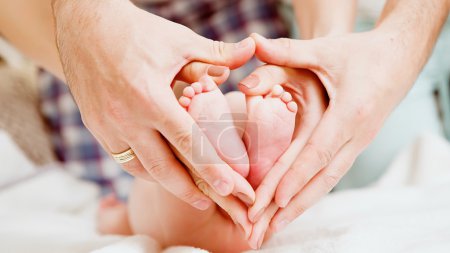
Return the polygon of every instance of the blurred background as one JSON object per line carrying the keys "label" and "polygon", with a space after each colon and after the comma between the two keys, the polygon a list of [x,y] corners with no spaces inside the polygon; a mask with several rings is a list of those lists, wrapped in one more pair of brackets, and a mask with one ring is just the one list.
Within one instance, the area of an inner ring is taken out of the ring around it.
{"label": "blurred background", "polygon": [[[21,149],[29,160],[38,165],[43,165],[57,161],[64,165],[67,170],[78,177],[95,182],[101,186],[104,193],[113,191],[122,197],[126,196],[130,179],[110,158],[100,147],[88,131],[83,127],[78,110],[65,84],[45,71],[40,69],[19,53],[5,40],[0,37],[0,128],[7,132]],[[358,158],[350,171],[335,189],[340,189],[366,186],[378,179],[399,151],[425,132],[450,138],[450,22],[447,21],[431,58],[408,95],[392,114],[374,141]],[[134,1],[141,7],[151,12],[187,26],[203,36],[213,39],[234,42],[246,37],[250,32],[257,32],[267,37],[298,37],[290,1],[258,0],[210,1],[206,0],[198,1],[166,0],[148,1]],[[369,30],[373,27],[385,1],[360,0],[355,30],[359,32]],[[253,60],[232,74],[230,80],[221,87],[224,91],[234,90],[238,82],[261,63]]]}

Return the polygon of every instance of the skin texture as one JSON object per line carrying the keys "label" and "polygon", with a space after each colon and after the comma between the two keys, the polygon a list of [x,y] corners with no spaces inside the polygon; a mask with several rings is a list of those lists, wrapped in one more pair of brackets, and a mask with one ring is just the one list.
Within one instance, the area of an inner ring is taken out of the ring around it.
{"label": "skin texture", "polygon": [[[234,68],[244,62],[236,61],[252,54],[253,44],[238,50],[231,45],[206,40],[186,29],[151,15],[142,14],[126,1],[108,2],[107,6],[101,1],[71,1],[55,0],[53,8],[60,55],[56,49],[55,34],[49,1],[0,0],[0,33],[37,62],[64,79],[63,66],[69,77],[68,81],[82,112],[85,123],[108,151],[120,152],[129,147],[137,148],[139,157],[146,157],[145,162],[136,160],[126,165],[125,169],[136,176],[150,180],[155,179],[180,198],[203,210],[211,204],[210,200],[200,193],[168,147],[166,139],[188,160],[192,160],[189,135],[184,127],[180,132],[173,130],[193,123],[176,103],[167,90],[175,79],[188,79],[195,80],[210,69],[196,60]],[[292,145],[275,166],[279,166],[280,173],[274,178],[269,174],[257,190],[257,203],[250,210],[250,219],[259,221],[253,226],[253,231],[265,231],[262,227],[271,220],[272,229],[279,230],[304,211],[332,188],[351,165],[355,158],[373,138],[387,116],[408,91],[427,59],[449,10],[450,0],[389,0],[375,30],[366,33],[339,35],[343,31],[329,25],[334,18],[327,22],[313,22],[321,25],[305,34],[305,38],[332,34],[332,37],[306,41],[284,40],[268,41],[254,35],[258,57],[264,61],[289,67],[294,70],[308,69],[320,78],[330,100],[325,115],[303,143],[294,137]],[[194,166],[209,184],[221,177],[233,182],[232,175],[222,175],[216,163],[220,159],[217,154],[210,158],[211,166]],[[164,48],[155,49],[154,34],[162,34]],[[91,94],[102,94],[103,101],[90,101]],[[272,219],[268,217],[277,211],[274,206],[286,207]],[[239,191],[225,185],[226,190],[220,193]],[[150,73],[151,78],[142,76],[142,72]],[[176,38],[172,39],[168,31],[175,33]],[[138,47],[143,44],[154,46],[147,48]],[[144,119],[138,122],[127,119],[132,118]],[[266,207],[266,214],[257,216]],[[256,240],[260,246],[263,236]],[[263,95],[264,87],[258,88]],[[96,13],[105,13],[100,18]],[[122,97],[133,97],[131,101]],[[245,92],[253,93],[251,88]],[[316,14],[322,17],[332,16]],[[314,119],[309,124],[314,126]]]}
{"label": "skin texture", "polygon": [[264,96],[247,96],[246,98],[248,121],[246,125],[244,139],[249,157],[250,165],[250,172],[247,179],[254,189],[258,187],[264,177],[287,148],[290,145],[295,125],[295,118],[298,108],[296,103],[292,101],[292,95],[284,90],[281,85],[276,85]]}
{"label": "skin texture", "polygon": [[[262,61],[295,69],[308,69],[317,75],[326,91],[329,101],[326,110],[304,145],[290,154],[286,153],[280,160],[289,161],[278,164],[274,174],[269,173],[257,191],[256,203],[249,211],[250,221],[258,220],[258,214],[265,209],[267,214],[259,217],[266,217],[271,213],[272,201],[281,208],[270,221],[271,230],[279,231],[331,190],[351,166],[356,157],[373,139],[388,115],[408,92],[428,58],[443,24],[449,12],[449,1],[438,0],[426,1],[392,0],[387,2],[382,15],[375,29],[366,33],[337,35],[310,40],[298,40],[284,39],[268,40],[257,35],[253,35],[257,45],[256,55]],[[248,94],[256,94],[252,89],[242,89]],[[261,83],[256,85],[259,92],[264,92],[264,88],[258,87]]]}
{"label": "skin texture", "polygon": [[[218,204],[204,211],[198,210],[181,201],[159,185],[142,180],[137,179],[131,192],[127,210],[126,206],[109,196],[103,199],[99,208],[98,223],[99,232],[106,234],[146,234],[154,238],[165,247],[177,245],[186,245],[198,247],[214,252],[241,252],[250,248],[247,239],[251,232],[251,224],[247,219],[247,207],[240,201],[227,200],[223,201],[203,182],[198,182],[200,188]],[[276,126],[284,123],[293,130],[292,121],[295,115],[296,104],[292,100],[292,96],[276,85],[264,99],[259,96],[245,98],[241,92],[230,93],[225,97],[209,78],[205,77],[185,88],[183,95],[179,100],[193,118],[199,121],[213,120],[225,113],[244,113],[250,113],[254,116],[249,116],[255,125],[262,125],[259,135],[249,133],[240,135],[236,133],[238,140],[234,140],[233,134],[225,137],[223,145],[215,148],[225,148],[218,153],[229,153],[229,147],[236,148],[236,143],[242,142],[242,136],[248,136],[258,143],[264,139],[271,142],[278,147],[284,143],[289,144],[292,134],[286,137],[286,128],[284,132],[266,128],[269,121]],[[201,129],[206,132],[213,131],[206,136],[212,140],[217,140],[216,132],[218,127],[222,131],[230,126],[226,124],[204,124]],[[250,156],[258,156],[253,152],[258,152],[262,155],[267,155],[266,150],[263,148],[247,150]],[[234,220],[223,211],[230,212],[240,211],[240,215],[234,215],[243,220]],[[203,120],[198,117],[200,112],[203,112]],[[245,132],[255,130],[246,128]],[[186,104],[182,101],[189,99]],[[232,125],[237,122],[229,121]],[[269,129],[271,132],[262,132]],[[205,111],[204,107],[210,109]],[[277,117],[266,117],[272,115]],[[261,110],[263,106],[266,110]]]}
{"label": "skin texture", "polygon": [[[183,92],[183,96],[179,99],[180,105],[182,105],[196,122],[206,135],[221,158],[243,177],[247,177],[249,170],[249,161],[246,149],[242,137],[242,129],[236,128],[232,119],[232,113],[225,97],[211,78],[206,76],[199,81],[201,82],[196,82],[185,88]],[[209,150],[203,150],[204,155],[208,155]],[[248,204],[252,204],[251,199]]]}

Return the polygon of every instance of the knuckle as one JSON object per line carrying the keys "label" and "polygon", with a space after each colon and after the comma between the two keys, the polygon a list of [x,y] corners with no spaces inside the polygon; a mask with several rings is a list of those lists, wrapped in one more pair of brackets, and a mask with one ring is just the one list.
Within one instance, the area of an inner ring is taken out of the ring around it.
{"label": "knuckle", "polygon": [[327,191],[327,192],[331,191],[331,189],[335,187],[340,180],[341,176],[337,174],[333,174],[328,173],[326,174],[322,177],[325,188]]}
{"label": "knuckle", "polygon": [[318,148],[316,144],[312,142],[308,142],[305,147],[305,149],[309,150],[312,154],[312,158],[317,159],[317,160],[321,166],[322,167],[323,167],[328,164],[329,164],[333,156],[333,154],[330,150],[326,149],[322,149]]}
{"label": "knuckle", "polygon": [[275,164],[271,167],[276,168],[281,171],[286,172],[289,168],[289,167],[293,165],[292,161],[289,161],[289,159],[285,159],[284,157],[280,157],[275,163]]}
{"label": "knuckle", "polygon": [[293,176],[291,177],[287,177],[283,180],[290,180],[295,179],[295,183],[300,187],[302,187],[308,183],[309,179],[307,175],[303,171],[299,164],[299,166],[290,170],[289,173]]}
{"label": "knuckle", "polygon": [[266,181],[268,180],[263,180],[259,186],[258,187],[256,191],[257,196],[260,196],[262,202],[268,202],[274,195],[276,191],[276,187],[272,187],[274,186],[268,182]]}
{"label": "knuckle", "polygon": [[151,159],[148,163],[148,168],[146,168],[149,173],[156,179],[162,180],[170,176],[170,168],[169,170],[168,166],[169,161],[167,160],[172,158],[163,158]]}
{"label": "knuckle", "polygon": [[207,164],[199,166],[198,172],[199,174],[202,178],[211,177],[213,174],[214,176],[215,166],[210,164]]}
{"label": "knuckle", "polygon": [[194,201],[196,196],[197,196],[197,191],[193,188],[183,191],[179,196],[179,197],[187,202],[192,202]]}
{"label": "knuckle", "polygon": [[306,211],[306,207],[302,204],[298,203],[293,206],[292,210],[294,214],[294,216],[298,216],[302,214]]}
{"label": "knuckle", "polygon": [[[98,130],[103,130],[110,127],[106,124],[105,119],[106,118],[102,116],[98,116],[93,112],[88,112],[84,111],[80,113],[81,117],[81,120],[84,126],[91,132],[97,132],[97,129]],[[98,131],[99,132],[101,132],[102,131]]]}
{"label": "knuckle", "polygon": [[309,175],[312,173],[304,173],[310,170],[307,169],[309,168],[304,168],[305,164],[299,161],[297,162],[296,162],[290,170],[289,173],[291,173],[292,177],[288,177],[285,179],[283,180],[292,180],[291,178],[295,179],[295,183],[300,187],[302,187],[306,185],[312,176]]}
{"label": "knuckle", "polygon": [[189,154],[192,148],[193,142],[192,135],[193,134],[184,130],[183,131],[179,131],[176,133],[175,134],[174,140],[177,150],[183,154]]}
{"label": "knuckle", "polygon": [[226,56],[225,47],[225,43],[222,41],[212,41],[212,54],[217,56],[218,57],[224,57]]}
{"label": "knuckle", "polygon": [[107,101],[106,104],[106,110],[109,116],[115,121],[120,122],[124,120],[125,120],[125,115],[124,110],[123,110],[121,105],[115,100],[111,100],[113,99]]}

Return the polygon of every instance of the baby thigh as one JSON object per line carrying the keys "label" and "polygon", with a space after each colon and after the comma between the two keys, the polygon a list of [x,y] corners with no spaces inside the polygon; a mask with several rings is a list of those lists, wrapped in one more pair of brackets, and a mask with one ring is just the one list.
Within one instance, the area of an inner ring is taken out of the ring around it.
{"label": "baby thigh", "polygon": [[147,235],[155,239],[164,247],[179,245],[193,246],[209,250],[215,252],[237,252],[248,249],[248,245],[241,230],[231,220],[227,215],[214,205],[207,210],[201,211],[192,207],[174,196],[156,183],[152,183],[147,181],[136,179],[131,193],[129,199],[129,216],[131,227],[134,233]]}

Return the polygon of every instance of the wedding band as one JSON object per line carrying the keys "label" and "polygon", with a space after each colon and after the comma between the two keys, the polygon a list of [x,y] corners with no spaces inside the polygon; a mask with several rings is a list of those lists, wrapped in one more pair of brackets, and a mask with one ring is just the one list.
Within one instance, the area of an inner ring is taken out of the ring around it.
{"label": "wedding band", "polygon": [[121,164],[128,162],[134,159],[136,156],[134,152],[131,148],[130,148],[125,151],[120,153],[113,153],[111,154],[115,161]]}

